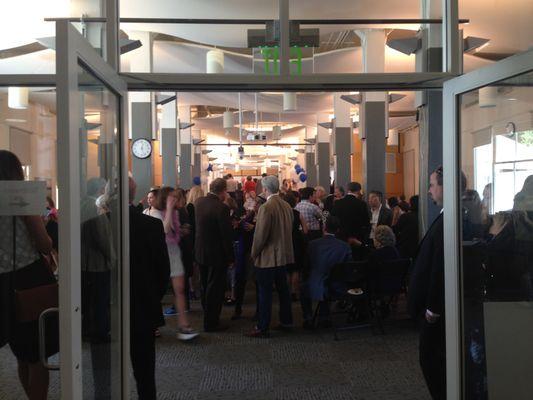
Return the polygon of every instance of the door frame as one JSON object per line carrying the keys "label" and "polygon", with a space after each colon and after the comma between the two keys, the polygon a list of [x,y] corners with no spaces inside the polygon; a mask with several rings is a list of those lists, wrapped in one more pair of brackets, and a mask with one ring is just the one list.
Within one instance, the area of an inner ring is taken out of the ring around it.
{"label": "door frame", "polygon": [[449,217],[444,218],[445,291],[446,323],[446,356],[447,398],[451,400],[463,398],[462,385],[464,374],[462,362],[464,351],[462,344],[461,281],[461,271],[459,267],[461,258],[461,243],[460,192],[459,187],[461,167],[460,151],[460,96],[464,93],[533,71],[533,49],[524,53],[513,56],[486,67],[450,80],[444,83],[443,98],[443,122],[444,214]]}
{"label": "door frame", "polygon": [[121,282],[119,297],[122,303],[119,308],[121,323],[119,335],[121,339],[121,386],[122,398],[129,398],[129,256],[127,251],[129,238],[129,224],[127,164],[128,141],[127,136],[127,86],[112,67],[104,61],[85,38],[67,21],[57,21],[56,26],[57,147],[57,163],[59,195],[61,200],[61,218],[64,223],[59,224],[59,253],[61,257],[61,264],[69,267],[61,270],[59,281],[60,339],[61,399],[82,400],[82,360],[81,295],[80,194],[79,136],[80,116],[78,65],[95,76],[111,91],[118,97],[119,115],[117,126],[121,143],[118,174],[120,183],[122,221],[120,251],[121,256],[119,278]]}

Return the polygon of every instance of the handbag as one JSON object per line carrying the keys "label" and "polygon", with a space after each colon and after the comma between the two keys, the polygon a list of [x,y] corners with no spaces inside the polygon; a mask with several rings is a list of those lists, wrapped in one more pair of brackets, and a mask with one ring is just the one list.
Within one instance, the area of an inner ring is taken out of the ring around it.
{"label": "handbag", "polygon": [[[58,284],[52,272],[42,258],[31,264],[35,264],[31,270],[42,272],[37,269],[41,268],[45,269],[43,276],[45,282],[38,283],[35,287],[20,289],[16,289],[13,284],[14,291],[15,313],[17,322],[22,323],[36,321],[38,320],[42,312],[49,308],[58,308]],[[13,279],[16,279],[16,217],[13,217]],[[30,268],[29,265],[24,268]]]}

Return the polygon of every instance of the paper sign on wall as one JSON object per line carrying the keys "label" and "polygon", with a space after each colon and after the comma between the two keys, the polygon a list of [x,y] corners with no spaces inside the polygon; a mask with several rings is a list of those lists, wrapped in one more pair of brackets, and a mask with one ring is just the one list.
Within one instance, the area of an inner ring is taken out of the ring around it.
{"label": "paper sign on wall", "polygon": [[42,181],[0,181],[0,215],[18,216],[31,215],[41,215],[45,209],[46,205],[46,182]]}

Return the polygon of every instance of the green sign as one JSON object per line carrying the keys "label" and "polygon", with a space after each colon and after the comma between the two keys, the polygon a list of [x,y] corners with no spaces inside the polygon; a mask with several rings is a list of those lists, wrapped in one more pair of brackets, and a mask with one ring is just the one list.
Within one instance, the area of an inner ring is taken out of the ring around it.
{"label": "green sign", "polygon": [[[264,59],[264,66],[266,74],[279,75],[279,46],[270,47],[266,46],[261,48],[261,54]],[[290,48],[290,65],[296,65],[295,75],[302,75],[302,49],[298,46],[294,46]]]}

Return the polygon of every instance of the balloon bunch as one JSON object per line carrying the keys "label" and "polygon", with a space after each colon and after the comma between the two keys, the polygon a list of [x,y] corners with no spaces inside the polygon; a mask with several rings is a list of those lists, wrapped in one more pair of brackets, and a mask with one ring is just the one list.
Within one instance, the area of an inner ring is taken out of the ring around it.
{"label": "balloon bunch", "polygon": [[303,183],[306,182],[307,178],[307,176],[304,169],[298,164],[296,164],[294,168],[295,168],[295,171],[298,176],[299,180]]}
{"label": "balloon bunch", "polygon": [[212,172],[213,170],[213,165],[210,163],[209,163],[207,168],[207,172]]}

